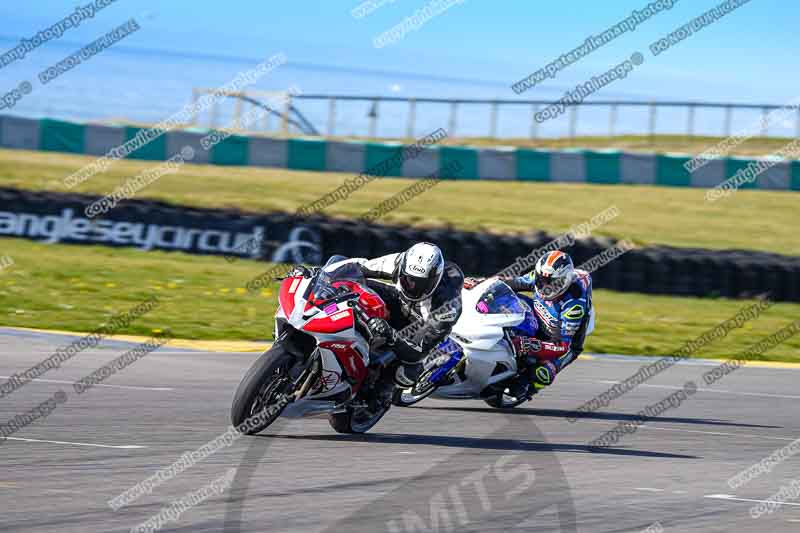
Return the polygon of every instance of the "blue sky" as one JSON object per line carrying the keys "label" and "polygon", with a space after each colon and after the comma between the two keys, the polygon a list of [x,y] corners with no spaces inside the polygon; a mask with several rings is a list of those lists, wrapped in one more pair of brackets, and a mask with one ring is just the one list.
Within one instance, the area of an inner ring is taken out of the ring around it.
{"label": "blue sky", "polygon": [[[525,0],[465,0],[409,34],[399,42],[381,49],[373,48],[372,39],[424,5],[429,0],[395,0],[362,19],[354,19],[350,13],[359,0],[292,1],[234,0],[223,2],[204,0],[119,0],[90,21],[64,35],[61,41],[84,44],[130,17],[136,17],[143,29],[117,46],[123,47],[260,58],[283,50],[291,61],[482,80],[510,84],[565,52],[647,4],[649,0],[624,0],[553,2]],[[800,2],[785,0],[754,0],[659,56],[651,57],[646,46],[719,3],[714,0],[679,0],[671,10],[665,11],[560,73],[558,77],[543,86],[566,90],[641,50],[647,62],[633,73],[597,95],[610,97],[726,101],[757,103],[782,103],[798,96],[797,25],[800,20]],[[72,11],[76,5],[91,1],[36,0],[0,3],[1,37],[12,38],[28,37]],[[498,86],[497,97],[514,98],[513,92]],[[0,70],[0,81],[6,84],[4,73]],[[537,97],[535,89],[525,96]]]}

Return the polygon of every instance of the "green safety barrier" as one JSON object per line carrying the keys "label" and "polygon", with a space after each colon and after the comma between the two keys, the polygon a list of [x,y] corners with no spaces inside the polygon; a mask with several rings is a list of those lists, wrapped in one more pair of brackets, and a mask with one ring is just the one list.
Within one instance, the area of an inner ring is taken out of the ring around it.
{"label": "green safety barrier", "polygon": [[671,186],[687,187],[691,185],[691,175],[683,165],[690,160],[690,156],[667,156],[658,154],[656,157],[657,161],[656,168],[656,179],[655,183],[658,185]]}
{"label": "green safety barrier", "polygon": [[243,166],[249,165],[249,138],[243,136],[233,135],[218,143],[212,148],[210,156],[210,163],[220,165]]}
{"label": "green safety barrier", "polygon": [[[725,174],[724,181],[732,177],[740,170],[745,170],[751,161],[746,159],[732,158],[727,158],[725,161]],[[758,189],[757,179],[753,181],[743,181],[737,188],[744,189]]]}
{"label": "green safety barrier", "polygon": [[800,161],[793,161],[791,165],[790,172],[790,186],[791,190],[796,190],[800,191]]}
{"label": "green safety barrier", "polygon": [[[439,148],[440,152],[439,169],[442,172],[441,179],[449,179],[474,180],[479,179],[478,164],[478,153],[473,149],[462,147],[450,147],[446,146]],[[457,162],[461,169],[457,176],[444,175],[449,172],[449,165],[453,165]]]}
{"label": "green safety barrier", "polygon": [[288,159],[287,166],[291,169],[322,171],[326,170],[326,142],[322,140],[296,139],[290,139],[288,142]]}
{"label": "green safety barrier", "polygon": [[[391,145],[376,143],[365,143],[364,168],[366,172],[380,172],[379,176],[386,176],[397,177],[402,176],[403,165],[402,154],[405,146],[401,145]],[[391,164],[384,164],[384,162],[391,162]],[[397,160],[397,164],[393,163]]]}
{"label": "green safety barrier", "polygon": [[[467,180],[498,179],[538,182],[582,182],[594,184],[616,185],[622,183],[623,169],[626,183],[681,187],[706,187],[721,183],[746,167],[754,160],[738,157],[723,158],[691,173],[684,166],[692,157],[684,154],[633,154],[611,150],[566,150],[558,151],[524,148],[490,148],[434,145],[426,148],[428,161],[438,161],[438,172],[449,172],[456,164],[462,170],[454,175],[441,175],[443,179]],[[349,169],[354,172],[366,171],[389,177],[426,177],[437,164],[415,164],[400,157],[407,146],[385,143],[328,142],[324,139],[302,138],[266,143],[245,136],[233,135],[215,145],[209,155],[208,162],[215,165],[240,166],[269,164],[296,170],[320,171]],[[89,151],[97,153],[97,146],[116,136],[109,125],[95,130],[99,126],[48,119],[30,119],[0,116],[0,146],[15,148],[30,148],[33,141],[42,150],[73,153],[86,153],[89,138]],[[133,159],[160,161],[167,159],[169,150],[186,141],[184,132],[177,131],[149,137],[144,135],[145,129],[132,126],[120,126],[118,138],[130,141],[138,138],[143,142],[129,157]],[[774,168],[765,170],[759,179],[741,184],[743,189],[757,189],[763,187],[800,191],[800,160],[779,161]],[[383,164],[394,159],[398,164]]]}
{"label": "green safety barrier", "polygon": [[[128,157],[132,159],[136,159],[158,161],[163,161],[167,159],[167,134],[163,134],[147,142],[145,138],[140,136],[144,140],[144,144],[129,154]],[[125,136],[126,142],[134,139],[145,128],[131,127],[125,127]]]}
{"label": "green safety barrier", "polygon": [[85,128],[83,125],[48,119],[44,119],[40,121],[40,150],[74,153],[84,153],[84,136]]}
{"label": "green safety barrier", "polygon": [[551,170],[550,169],[550,155],[547,151],[524,149],[520,149],[516,151],[516,157],[517,167],[516,171],[518,179],[528,181],[550,181]]}
{"label": "green safety barrier", "polygon": [[586,164],[586,179],[588,183],[613,184],[617,184],[621,182],[620,161],[620,152],[611,152],[607,153],[601,152],[585,152],[584,156]]}

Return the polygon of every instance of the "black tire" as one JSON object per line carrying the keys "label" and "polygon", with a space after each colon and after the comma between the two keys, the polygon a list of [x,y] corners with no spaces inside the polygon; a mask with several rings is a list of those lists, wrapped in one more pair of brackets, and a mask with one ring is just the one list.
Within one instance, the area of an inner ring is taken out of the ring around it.
{"label": "black tire", "polygon": [[[427,379],[437,368],[433,367],[421,374],[412,388],[407,392],[410,389],[402,389],[398,387],[393,394],[392,400],[392,404],[399,407],[408,407],[420,402],[431,395],[439,386],[428,383]],[[420,390],[419,385],[427,383],[428,387]]]}
{"label": "black tire", "polygon": [[380,421],[392,405],[388,405],[372,417],[365,421],[361,421],[357,420],[358,417],[356,412],[353,408],[348,406],[345,412],[339,413],[333,413],[329,415],[329,422],[332,428],[338,433],[351,434],[358,434],[365,433]]}
{"label": "black tire", "polygon": [[506,409],[516,407],[529,400],[526,395],[521,398],[522,399],[507,395],[502,391],[494,396],[484,399],[485,403],[494,408],[501,409]]}
{"label": "black tire", "polygon": [[[284,369],[289,369],[295,358],[285,350],[280,344],[276,343],[257,359],[245,375],[235,393],[231,409],[231,422],[236,429],[244,434],[251,435],[261,432],[278,418],[288,402],[279,404],[266,402],[262,407],[257,404],[264,394],[272,395],[275,391],[269,391],[268,388],[279,386],[277,381],[281,379],[280,372]],[[260,412],[262,412],[271,409],[267,416],[253,423],[243,426],[244,422]]]}

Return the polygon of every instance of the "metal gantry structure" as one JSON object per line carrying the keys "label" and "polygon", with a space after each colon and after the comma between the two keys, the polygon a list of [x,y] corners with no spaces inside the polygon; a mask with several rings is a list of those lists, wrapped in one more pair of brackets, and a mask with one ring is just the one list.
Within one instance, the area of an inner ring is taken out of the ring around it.
{"label": "metal gantry structure", "polygon": [[[194,89],[195,102],[204,94],[218,93],[236,102],[232,112],[233,120],[228,124],[220,124],[219,115],[223,99],[215,99],[204,121],[196,114],[193,125],[215,128],[226,127],[243,133],[324,136],[337,136],[337,111],[340,103],[362,102],[367,105],[365,137],[377,138],[382,103],[406,104],[405,138],[414,138],[417,132],[417,108],[420,103],[447,107],[447,131],[452,138],[458,134],[460,108],[465,105],[486,105],[489,111],[486,138],[499,138],[498,122],[501,109],[510,106],[527,110],[518,117],[529,116],[529,138],[535,139],[540,137],[540,125],[534,118],[539,111],[554,103],[550,100],[422,98],[391,96],[367,96],[312,94],[288,95],[284,92],[276,91],[219,92],[213,89]],[[724,114],[717,133],[727,137],[733,134],[734,113],[738,111],[761,112],[761,136],[768,136],[769,113],[784,108],[794,116],[795,136],[800,138],[800,109],[771,104],[744,104],[698,101],[643,101],[593,100],[570,105],[566,111],[568,137],[576,137],[579,133],[580,109],[608,108],[608,136],[618,135],[619,114],[622,109],[646,109],[648,118],[646,130],[634,134],[654,136],[658,133],[659,110],[686,110],[685,136],[695,136],[698,110],[707,109],[722,110]],[[325,127],[317,128],[299,109],[306,102],[326,103],[327,115]],[[267,111],[260,124],[244,125],[241,121],[246,106],[262,107]],[[272,109],[264,103],[280,94],[286,97],[280,109]],[[277,126],[273,127],[271,117],[277,117]]]}

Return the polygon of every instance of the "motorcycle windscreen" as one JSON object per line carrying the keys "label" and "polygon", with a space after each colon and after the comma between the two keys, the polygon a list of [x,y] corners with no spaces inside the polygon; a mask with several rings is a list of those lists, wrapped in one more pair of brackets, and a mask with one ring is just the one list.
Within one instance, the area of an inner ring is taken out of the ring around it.
{"label": "motorcycle windscreen", "polygon": [[504,328],[518,325],[525,317],[525,308],[516,295],[502,280],[494,280],[478,295],[472,295],[466,290],[461,293],[464,303],[464,311],[453,329],[454,334],[468,341],[468,348],[474,350],[492,350],[504,337]]}
{"label": "motorcycle windscreen", "polygon": [[508,285],[498,280],[490,285],[483,293],[480,297],[476,305],[476,311],[481,314],[504,315],[524,314],[526,310],[516,294],[512,291]]}
{"label": "motorcycle windscreen", "polygon": [[336,266],[334,262],[333,264],[326,264],[316,275],[310,287],[307,297],[313,304],[320,307],[342,295],[351,292],[349,283],[356,284],[360,286],[366,286],[366,280],[358,265],[351,263],[347,263]]}

